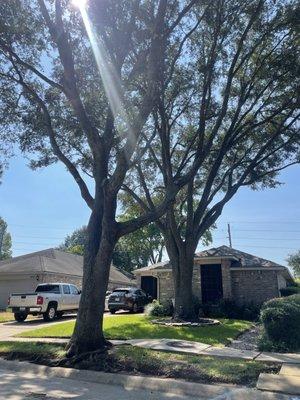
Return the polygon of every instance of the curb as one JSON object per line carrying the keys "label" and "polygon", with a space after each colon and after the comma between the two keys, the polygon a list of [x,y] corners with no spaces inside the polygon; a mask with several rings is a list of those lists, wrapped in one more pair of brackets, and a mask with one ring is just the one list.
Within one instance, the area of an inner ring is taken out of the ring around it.
{"label": "curb", "polygon": [[256,390],[245,388],[240,388],[229,385],[225,386],[204,384],[187,382],[173,379],[168,379],[152,377],[138,376],[134,376],[85,370],[78,370],[70,368],[44,366],[22,361],[11,361],[0,359],[0,368],[17,372],[31,373],[37,377],[52,378],[56,377],[91,383],[120,386],[128,390],[147,390],[155,392],[166,392],[173,395],[197,397],[201,396],[201,399],[211,399],[220,396],[225,399],[230,397],[233,392],[242,399],[249,395],[249,390],[253,392],[253,400],[255,397]]}

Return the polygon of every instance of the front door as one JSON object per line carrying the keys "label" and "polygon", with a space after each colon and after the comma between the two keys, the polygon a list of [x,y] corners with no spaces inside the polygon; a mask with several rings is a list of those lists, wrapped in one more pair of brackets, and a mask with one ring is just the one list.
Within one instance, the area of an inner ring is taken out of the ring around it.
{"label": "front door", "polygon": [[156,277],[148,276],[142,276],[141,279],[141,289],[149,295],[154,299],[157,299],[157,279]]}
{"label": "front door", "polygon": [[208,264],[206,265],[201,265],[201,280],[202,298],[202,302],[205,303],[211,302],[214,303],[218,302],[223,297],[222,276],[221,264]]}

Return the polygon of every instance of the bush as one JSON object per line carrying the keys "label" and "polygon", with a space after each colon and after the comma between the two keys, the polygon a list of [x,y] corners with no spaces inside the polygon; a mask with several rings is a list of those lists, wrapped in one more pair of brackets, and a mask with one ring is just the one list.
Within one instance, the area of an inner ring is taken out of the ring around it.
{"label": "bush", "polygon": [[269,350],[271,349],[279,351],[296,351],[300,349],[300,295],[292,295],[294,296],[285,297],[271,300],[265,303],[262,308],[260,317],[263,324],[265,332],[260,344],[262,350]]}
{"label": "bush", "polygon": [[281,296],[285,297],[290,296],[296,294],[300,294],[300,287],[298,286],[291,286],[284,288],[280,289]]}
{"label": "bush", "polygon": [[153,317],[168,317],[173,315],[173,306],[171,302],[169,303],[161,304],[156,300],[153,301],[153,302],[146,306],[145,311],[146,314]]}
{"label": "bush", "polygon": [[204,304],[202,308],[205,316],[209,317],[218,318],[242,319],[252,321],[258,320],[261,306],[251,303],[244,305],[239,305],[234,302],[230,300],[223,300],[216,304]]}

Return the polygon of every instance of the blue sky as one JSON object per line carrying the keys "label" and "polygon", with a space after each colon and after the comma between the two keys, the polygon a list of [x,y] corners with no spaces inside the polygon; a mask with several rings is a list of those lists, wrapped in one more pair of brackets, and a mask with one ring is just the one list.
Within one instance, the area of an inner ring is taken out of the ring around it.
{"label": "blue sky", "polygon": [[[20,156],[11,160],[10,167],[4,176],[2,185],[0,185],[0,215],[7,221],[13,241],[13,252],[15,256],[51,247],[57,246],[66,235],[87,222],[89,215],[89,211],[71,177],[60,164],[55,165],[39,171],[31,171],[26,164],[26,160]],[[252,191],[246,188],[242,189],[236,196],[225,208],[223,214],[217,223],[218,227],[214,233],[213,247],[228,243],[227,234],[227,221],[231,224],[233,247],[251,253],[285,264],[285,260],[288,254],[300,248],[300,209],[299,205],[300,191],[299,166],[295,166],[283,172],[280,178],[285,184],[278,188],[259,191]]]}

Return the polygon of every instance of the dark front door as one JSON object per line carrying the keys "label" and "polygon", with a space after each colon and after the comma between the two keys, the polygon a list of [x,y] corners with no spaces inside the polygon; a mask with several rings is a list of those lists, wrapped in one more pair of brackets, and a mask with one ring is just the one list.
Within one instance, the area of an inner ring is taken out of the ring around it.
{"label": "dark front door", "polygon": [[157,278],[150,276],[142,276],[141,279],[141,289],[144,291],[154,299],[157,299]]}
{"label": "dark front door", "polygon": [[223,295],[222,280],[222,273],[220,264],[209,264],[207,265],[201,265],[201,278],[202,300],[203,303],[212,302],[216,302],[221,299],[222,299]]}

